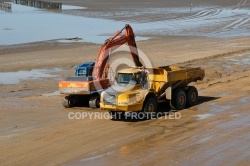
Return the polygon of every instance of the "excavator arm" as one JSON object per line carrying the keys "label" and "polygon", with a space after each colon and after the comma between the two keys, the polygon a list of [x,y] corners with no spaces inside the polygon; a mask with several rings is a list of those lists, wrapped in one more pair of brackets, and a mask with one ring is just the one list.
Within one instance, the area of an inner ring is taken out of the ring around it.
{"label": "excavator arm", "polygon": [[[133,32],[133,30],[130,25],[126,24],[124,28],[123,29],[118,31],[115,35],[105,41],[98,54],[98,56],[95,63],[94,69],[92,75],[98,79],[102,78],[105,67],[108,60],[109,55],[116,49],[120,47],[122,45],[126,43],[128,44],[135,66],[141,67],[143,65],[142,64],[139,59],[138,52],[135,40],[135,36]],[[125,35],[121,36],[118,39],[117,37],[121,34],[124,29],[126,29]]]}

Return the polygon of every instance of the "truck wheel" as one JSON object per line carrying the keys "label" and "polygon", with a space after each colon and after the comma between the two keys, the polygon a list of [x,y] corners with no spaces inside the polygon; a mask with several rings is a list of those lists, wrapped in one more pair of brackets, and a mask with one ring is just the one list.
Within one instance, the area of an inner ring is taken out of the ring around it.
{"label": "truck wheel", "polygon": [[94,95],[90,97],[89,102],[89,106],[92,108],[100,108],[100,96],[98,95]]}
{"label": "truck wheel", "polygon": [[157,111],[157,107],[156,100],[153,98],[148,98],[143,107],[143,110],[142,111],[146,113],[152,113]]}
{"label": "truck wheel", "polygon": [[69,108],[74,106],[76,102],[74,97],[67,96],[62,100],[62,104],[65,108]]}
{"label": "truck wheel", "polygon": [[187,104],[188,106],[192,106],[196,105],[198,97],[198,92],[196,88],[192,86],[190,86],[187,91],[186,93],[187,95]]}
{"label": "truck wheel", "polygon": [[176,110],[180,110],[185,108],[186,104],[186,95],[184,90],[180,89],[176,89],[173,93],[173,97],[171,101],[171,108]]}

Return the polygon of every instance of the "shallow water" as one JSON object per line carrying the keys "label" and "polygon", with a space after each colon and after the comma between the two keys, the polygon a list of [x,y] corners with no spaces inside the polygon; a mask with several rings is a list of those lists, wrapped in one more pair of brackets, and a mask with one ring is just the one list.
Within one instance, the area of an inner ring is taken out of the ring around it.
{"label": "shallow water", "polygon": [[[125,23],[121,22],[116,22],[109,20],[82,17],[80,16],[68,15],[61,13],[65,10],[72,10],[79,9],[83,10],[86,9],[82,7],[68,6],[62,6],[62,10],[53,10],[39,9],[32,7],[25,6],[16,4],[12,4],[12,12],[8,12],[0,11],[0,18],[1,22],[0,27],[0,45],[8,45],[41,41],[43,41],[55,39],[59,39],[59,42],[77,42],[77,41],[67,40],[63,40],[69,38],[73,38],[77,37],[83,39],[78,41],[80,41],[96,43],[103,43],[110,35],[102,35],[105,34],[112,34],[118,30],[124,27]],[[146,40],[149,38],[137,37],[136,40]]]}
{"label": "shallow water", "polygon": [[49,93],[41,95],[47,97],[56,96],[60,95],[60,92],[59,91],[56,91]]}
{"label": "shallow water", "polygon": [[[126,21],[117,21],[101,19],[94,15],[97,18],[84,17],[84,7],[68,6],[63,6],[61,10],[52,10],[40,9],[14,4],[12,4],[12,12],[8,12],[0,11],[0,18],[1,22],[0,27],[0,45],[8,45],[58,39],[61,42],[84,42],[101,43],[116,31],[123,28],[126,23],[130,23],[134,30],[136,35],[142,36],[155,35],[165,36],[169,35],[180,36],[198,36],[219,37],[226,38],[231,37],[250,36],[250,9],[234,6],[225,7],[209,6],[199,6],[193,7],[192,11],[185,7],[147,9],[143,9],[129,13],[129,17],[146,14],[151,14],[151,15],[159,13],[167,14],[169,17],[159,21],[149,20],[145,22],[142,20],[136,20],[130,19]],[[76,41],[63,40],[66,38],[76,38],[74,37],[82,38],[82,40]],[[135,40],[146,40],[149,38],[141,38],[139,37]],[[80,16],[72,15],[75,13],[79,14]],[[106,13],[110,15],[115,13]],[[64,13],[66,12],[63,11],[73,11]]]}
{"label": "shallow water", "polygon": [[203,114],[197,115],[197,119],[200,120],[202,120],[215,115],[212,114],[210,113],[207,113]]}
{"label": "shallow water", "polygon": [[228,59],[233,63],[231,64],[239,65],[243,64],[248,65],[250,64],[250,58],[247,58],[243,59],[239,59],[241,60],[235,59]]}
{"label": "shallow water", "polygon": [[27,71],[8,72],[0,72],[0,84],[14,84],[18,83],[22,80],[33,79],[46,78],[50,77],[54,77],[58,76],[50,73],[62,70],[59,68],[54,68],[52,69],[34,69]]}

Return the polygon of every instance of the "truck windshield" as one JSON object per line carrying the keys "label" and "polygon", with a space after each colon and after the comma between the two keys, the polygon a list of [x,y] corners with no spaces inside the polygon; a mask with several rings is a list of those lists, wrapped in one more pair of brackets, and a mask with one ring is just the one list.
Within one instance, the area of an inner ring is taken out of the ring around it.
{"label": "truck windshield", "polygon": [[127,73],[118,73],[117,80],[116,79],[117,83],[124,84],[135,84],[136,82],[134,78],[133,74]]}

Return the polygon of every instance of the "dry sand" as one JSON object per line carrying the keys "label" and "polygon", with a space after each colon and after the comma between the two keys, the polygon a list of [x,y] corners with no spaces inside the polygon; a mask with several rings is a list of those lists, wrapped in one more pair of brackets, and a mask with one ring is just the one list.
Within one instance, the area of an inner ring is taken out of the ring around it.
{"label": "dry sand", "polygon": [[[50,41],[10,46],[0,46],[0,71],[5,72],[36,69],[51,69],[52,78],[26,79],[14,84],[0,84],[0,161],[1,165],[112,165],[222,165],[250,165],[250,159],[250,125],[250,47],[250,37],[214,38],[189,36],[185,37],[152,35],[150,40],[138,42],[138,48],[146,54],[155,66],[159,66],[179,63],[184,66],[199,66],[205,69],[206,73],[205,80],[193,84],[198,88],[200,96],[198,105],[181,111],[181,119],[176,120],[163,118],[144,121],[115,121],[108,119],[93,119],[87,118],[79,120],[70,120],[67,115],[71,112],[81,112],[88,113],[97,112],[104,113],[100,110],[81,107],[64,109],[61,103],[62,96],[58,95],[44,96],[58,90],[58,82],[67,76],[74,75],[74,66],[86,61],[93,61],[101,45],[86,43],[58,43]],[[62,1],[67,4],[89,7],[84,13],[91,17],[100,17],[118,20],[129,19],[125,13],[123,17],[109,16],[105,17],[104,13],[113,13],[122,10],[129,13],[132,9],[157,8],[163,8],[167,6],[189,6],[190,3],[206,5],[205,1],[181,1],[182,3],[170,1],[111,1],[107,3],[103,1]],[[226,2],[213,0],[209,3],[219,6],[228,6],[246,2],[230,0]],[[160,111],[169,111],[168,102],[159,105]],[[158,19],[162,19],[164,15],[157,16]],[[139,15],[135,20],[143,17]],[[56,66],[60,70],[53,70]],[[123,52],[120,56],[124,56]]]}

